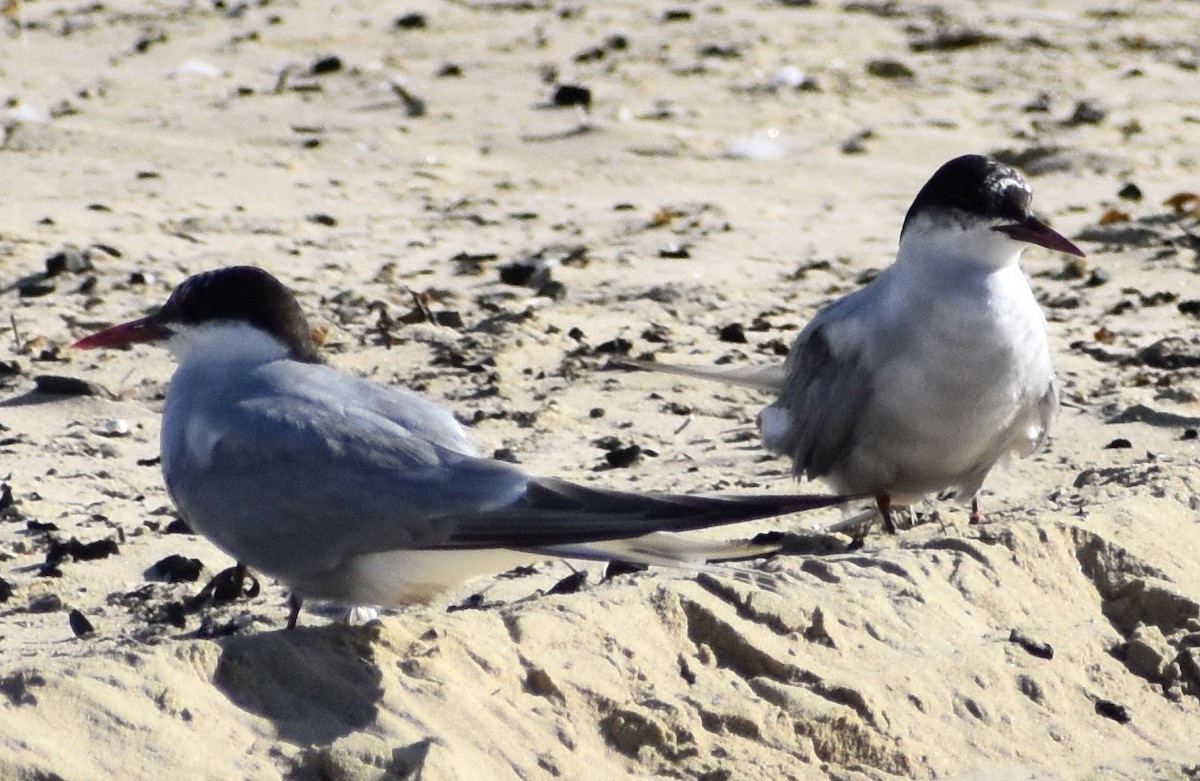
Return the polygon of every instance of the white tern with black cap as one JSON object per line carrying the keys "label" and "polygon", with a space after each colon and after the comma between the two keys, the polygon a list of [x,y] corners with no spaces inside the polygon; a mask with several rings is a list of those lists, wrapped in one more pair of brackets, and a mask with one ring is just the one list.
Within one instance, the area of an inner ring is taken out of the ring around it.
{"label": "white tern with black cap", "polygon": [[761,367],[692,367],[639,362],[644,368],[763,389],[779,395],[758,417],[764,447],[792,459],[796,478],[823,479],[838,493],[874,495],[887,530],[895,531],[890,508],[948,488],[972,504],[972,520],[979,520],[978,492],[990,470],[1011,453],[1029,456],[1044,443],[1058,402],[1045,319],[1018,261],[1029,243],[1080,257],[1085,253],[1031,214],[1031,188],[1015,169],[979,155],[966,155],[946,162],[919,191],[903,222],[896,261],[867,285],[822,309],[797,337],[784,364]]}
{"label": "white tern with black cap", "polygon": [[515,465],[482,457],[452,414],[419,395],[337,371],[322,361],[297,300],[281,282],[259,267],[235,266],[196,275],[182,283],[158,312],[79,340],[79,348],[110,347],[138,342],[164,342],[179,364],[169,386],[161,429],[161,467],[170,496],[189,525],[236,559],[281,581],[293,590],[293,626],[303,597],[352,606],[396,606],[426,600],[468,578],[555,556],[661,564],[734,556],[762,546],[700,542],[669,534],[829,506],[844,501],[839,497],[789,495],[713,496],[627,493],[532,476]]}

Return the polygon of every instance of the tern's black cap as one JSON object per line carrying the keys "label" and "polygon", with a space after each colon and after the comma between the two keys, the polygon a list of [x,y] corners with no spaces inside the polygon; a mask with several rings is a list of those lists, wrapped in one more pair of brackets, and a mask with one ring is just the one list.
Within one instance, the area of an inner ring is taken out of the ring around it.
{"label": "tern's black cap", "polygon": [[1020,222],[1029,216],[1032,193],[1022,176],[1013,168],[980,155],[965,155],[950,160],[938,169],[917,194],[906,216],[902,234],[915,215],[941,211],[951,217],[969,215],[983,220]]}
{"label": "tern's black cap", "polygon": [[304,314],[292,293],[276,278],[262,269],[251,266],[231,266],[192,276],[179,285],[153,319],[160,324],[168,326],[172,323],[192,325],[218,321],[245,322],[268,333],[286,345],[293,359],[320,364],[321,360]]}

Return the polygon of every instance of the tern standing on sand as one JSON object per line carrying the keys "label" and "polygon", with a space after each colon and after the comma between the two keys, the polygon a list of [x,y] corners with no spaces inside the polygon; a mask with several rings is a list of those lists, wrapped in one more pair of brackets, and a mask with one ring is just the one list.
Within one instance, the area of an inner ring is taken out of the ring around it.
{"label": "tern standing on sand", "polygon": [[838,493],[875,495],[887,531],[895,531],[890,508],[948,488],[972,504],[972,520],[979,520],[978,493],[989,471],[1011,452],[1027,457],[1044,444],[1058,401],[1043,315],[1018,261],[1029,243],[1077,256],[1084,252],[1031,214],[1031,188],[1015,169],[978,155],[966,155],[945,163],[917,194],[904,220],[896,260],[869,284],[823,308],[797,337],[783,366],[719,368],[639,364],[656,370],[770,390],[779,396],[758,417],[765,448],[792,459],[796,478],[823,479]]}
{"label": "tern standing on sand", "polygon": [[463,580],[555,556],[667,564],[762,552],[762,546],[699,543],[668,534],[834,505],[842,498],[769,495],[724,497],[624,493],[532,476],[513,465],[482,457],[450,413],[418,395],[339,372],[322,362],[299,304],[285,285],[261,269],[240,265],[197,275],[183,282],[156,314],[99,332],[76,343],[79,348],[109,347],[139,342],[163,341],[179,363],[168,390],[161,431],[162,468],[168,491],[186,521],[229,555],[285,583],[294,592],[289,627],[295,624],[302,597],[355,606],[396,606],[428,599]]}

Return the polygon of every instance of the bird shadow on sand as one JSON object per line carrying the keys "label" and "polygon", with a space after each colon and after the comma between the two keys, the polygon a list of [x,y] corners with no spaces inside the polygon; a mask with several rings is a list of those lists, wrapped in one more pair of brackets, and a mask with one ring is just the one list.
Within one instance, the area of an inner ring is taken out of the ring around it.
{"label": "bird shadow on sand", "polygon": [[237,707],[272,721],[280,738],[298,745],[327,744],[373,724],[383,692],[381,672],[376,660],[369,627],[332,626],[229,637],[220,641],[222,652],[213,681]]}

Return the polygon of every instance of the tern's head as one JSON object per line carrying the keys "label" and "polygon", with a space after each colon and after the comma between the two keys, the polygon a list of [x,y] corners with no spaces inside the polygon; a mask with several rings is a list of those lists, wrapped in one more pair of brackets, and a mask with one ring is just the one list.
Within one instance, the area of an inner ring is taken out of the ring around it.
{"label": "tern's head", "polygon": [[1082,257],[1084,253],[1071,242],[1034,216],[1031,210],[1032,193],[1027,183],[1015,169],[980,155],[965,155],[951,160],[938,169],[916,196],[905,218],[900,237],[901,256],[949,257],[977,261],[982,265],[999,266],[1015,262],[1027,243]]}
{"label": "tern's head", "polygon": [[80,340],[74,346],[80,348],[110,347],[141,342],[165,342],[173,349],[202,334],[213,335],[254,332],[270,337],[292,359],[315,363],[321,360],[303,312],[291,292],[276,278],[264,270],[249,266],[232,266],[192,276],[179,285],[160,309],[149,316],[109,328]]}

